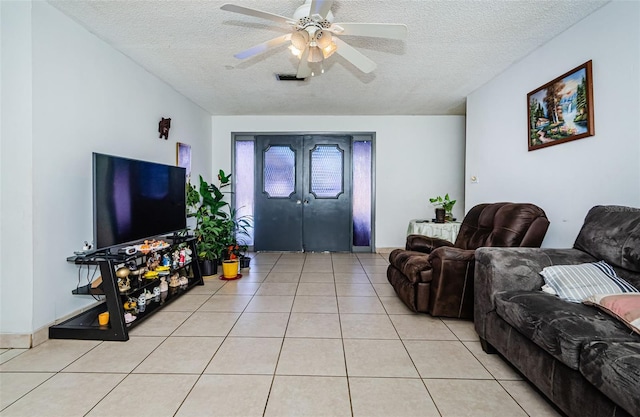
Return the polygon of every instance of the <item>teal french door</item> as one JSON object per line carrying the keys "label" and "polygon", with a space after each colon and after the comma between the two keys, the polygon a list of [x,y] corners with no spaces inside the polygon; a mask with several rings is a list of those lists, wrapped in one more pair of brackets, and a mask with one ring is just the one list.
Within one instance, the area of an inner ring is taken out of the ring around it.
{"label": "teal french door", "polygon": [[352,236],[352,182],[351,167],[352,137],[343,135],[281,135],[277,136],[256,136],[255,156],[254,221],[254,250],[259,251],[319,251],[342,252],[351,250]]}

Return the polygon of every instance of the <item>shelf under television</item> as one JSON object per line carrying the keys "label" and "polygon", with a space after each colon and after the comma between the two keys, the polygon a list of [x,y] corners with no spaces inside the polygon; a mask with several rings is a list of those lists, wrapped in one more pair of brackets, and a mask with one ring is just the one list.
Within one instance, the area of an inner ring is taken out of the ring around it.
{"label": "shelf under television", "polygon": [[[104,301],[75,316],[49,328],[49,337],[64,339],[111,340],[128,341],[128,331],[135,326],[184,294],[197,285],[204,285],[198,262],[189,262],[171,269],[171,273],[179,272],[188,277],[188,282],[185,286],[173,287],[156,297],[147,300],[144,311],[136,310],[132,312],[137,318],[129,323],[125,322],[124,316],[128,311],[124,311],[124,302],[130,297],[134,298],[148,290],[150,291],[161,283],[159,278],[151,280],[139,277],[140,283],[133,288],[125,292],[120,292],[117,285],[118,280],[115,274],[117,267],[124,262],[144,260],[148,254],[137,253],[133,255],[119,256],[104,256],[97,254],[84,257],[72,257],[67,260],[80,265],[99,265],[103,283],[98,288],[92,288],[90,283],[72,290],[72,294],[79,295],[104,296]],[[194,238],[189,237],[175,242],[157,251],[174,251],[180,244],[187,244],[194,254],[197,253],[196,242]],[[97,315],[105,311],[109,312],[110,319],[108,325],[102,326],[98,325]]]}

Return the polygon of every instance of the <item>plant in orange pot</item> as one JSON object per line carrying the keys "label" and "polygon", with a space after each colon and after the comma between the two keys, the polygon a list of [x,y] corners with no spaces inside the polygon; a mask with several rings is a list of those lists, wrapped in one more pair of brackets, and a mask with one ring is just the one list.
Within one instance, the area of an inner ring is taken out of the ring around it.
{"label": "plant in orange pot", "polygon": [[234,278],[238,276],[239,266],[239,244],[232,244],[227,247],[226,251],[226,255],[222,265],[223,267],[223,277],[229,279]]}
{"label": "plant in orange pot", "polygon": [[239,243],[239,239],[241,240],[249,236],[249,229],[251,226],[251,218],[248,216],[238,216],[236,209],[231,209],[227,220],[224,224],[224,230],[219,236],[219,241],[225,244],[221,258],[223,259],[223,277],[226,279],[232,279],[238,277],[239,265],[239,260],[242,250],[247,247],[243,243]]}

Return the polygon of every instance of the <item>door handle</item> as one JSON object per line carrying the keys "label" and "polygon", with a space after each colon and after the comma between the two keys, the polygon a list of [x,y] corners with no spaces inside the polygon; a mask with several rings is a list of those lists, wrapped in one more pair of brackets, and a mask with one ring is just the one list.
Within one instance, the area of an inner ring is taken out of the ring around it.
{"label": "door handle", "polygon": [[298,205],[299,205],[303,202],[301,200],[297,200],[296,203]]}

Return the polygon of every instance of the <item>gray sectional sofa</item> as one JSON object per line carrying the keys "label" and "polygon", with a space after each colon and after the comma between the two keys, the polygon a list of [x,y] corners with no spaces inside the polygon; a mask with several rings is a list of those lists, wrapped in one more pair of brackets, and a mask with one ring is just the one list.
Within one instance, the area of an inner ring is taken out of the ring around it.
{"label": "gray sectional sofa", "polygon": [[541,291],[544,281],[539,273],[545,267],[553,265],[573,265],[604,260],[612,266],[620,277],[640,289],[640,209],[616,206],[596,206],[589,211],[572,249],[480,248],[476,252],[474,315],[475,328],[487,353],[498,352],[513,365],[559,408],[570,416],[588,417],[617,416],[640,416],[640,336],[620,321],[592,306],[567,302]]}

